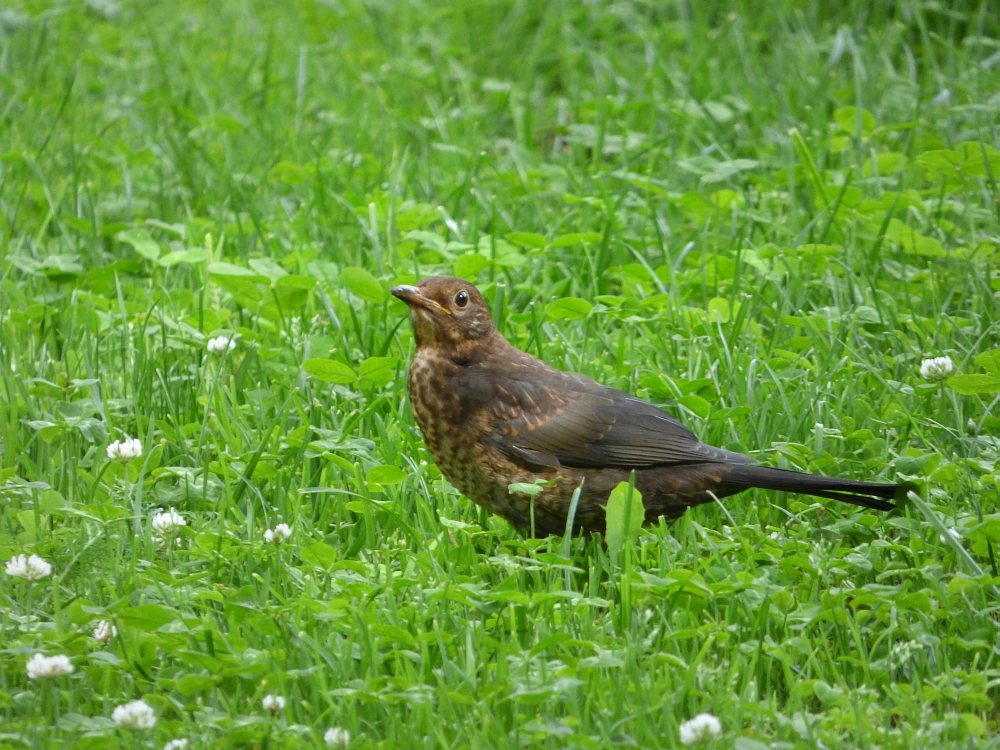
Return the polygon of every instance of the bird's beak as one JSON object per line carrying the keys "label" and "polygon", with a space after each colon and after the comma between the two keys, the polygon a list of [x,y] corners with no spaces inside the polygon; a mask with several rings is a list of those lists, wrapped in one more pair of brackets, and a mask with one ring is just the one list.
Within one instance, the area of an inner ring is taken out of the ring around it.
{"label": "bird's beak", "polygon": [[405,303],[410,306],[417,306],[422,307],[428,310],[441,312],[445,314],[451,315],[451,311],[444,307],[434,300],[423,295],[421,291],[418,287],[410,285],[400,285],[391,289],[391,294]]}

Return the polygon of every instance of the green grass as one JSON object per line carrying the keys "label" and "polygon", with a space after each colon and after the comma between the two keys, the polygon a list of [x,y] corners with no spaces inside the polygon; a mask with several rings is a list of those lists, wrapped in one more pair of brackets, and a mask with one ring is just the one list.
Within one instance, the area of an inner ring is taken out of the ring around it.
{"label": "green grass", "polygon": [[[678,724],[706,710],[723,721],[716,748],[998,747],[998,510],[1000,259],[1000,8],[996,2],[573,2],[567,1],[88,2],[12,0],[0,15],[0,560],[33,552],[53,563],[53,575],[32,585],[0,575],[0,748],[157,747],[187,737],[191,748],[319,748],[328,726],[348,728],[354,748],[680,747]],[[414,343],[404,308],[386,290],[430,273],[457,273],[478,282],[511,342],[552,363],[649,398],[681,417],[704,439],[777,465],[847,477],[916,480],[922,500],[890,517],[801,497],[752,492],[643,531],[616,557],[588,538],[526,540],[458,495],[429,460],[405,397],[405,368]],[[156,709],[157,727],[133,734],[110,723],[113,707],[139,697]],[[29,681],[24,666],[33,653],[71,656],[71,676]],[[949,355],[960,378],[940,384],[920,377],[921,359]],[[142,440],[143,456],[124,465],[106,460],[106,444],[127,435]],[[188,525],[164,542],[150,524],[156,509],[176,508]],[[239,334],[231,354],[208,354],[209,337]],[[106,647],[90,635],[102,618],[119,629]],[[281,547],[263,538],[279,522],[293,528]],[[267,693],[288,699],[274,718],[261,705]]]}

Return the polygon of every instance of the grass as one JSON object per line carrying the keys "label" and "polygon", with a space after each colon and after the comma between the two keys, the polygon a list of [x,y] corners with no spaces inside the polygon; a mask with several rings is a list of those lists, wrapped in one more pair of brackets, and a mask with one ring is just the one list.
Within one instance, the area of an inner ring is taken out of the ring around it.
{"label": "grass", "polygon": [[[1000,50],[997,2],[568,2],[564,0],[160,3],[12,0],[0,14],[0,560],[35,553],[52,563],[53,575],[34,583],[0,576],[0,748],[158,747],[184,737],[192,748],[321,748],[327,727],[347,728],[353,748],[680,747],[679,724],[704,711],[722,719],[718,749],[999,746],[997,603],[1000,256]],[[414,344],[404,309],[386,290],[431,273],[459,273],[480,285],[505,336],[545,360],[651,399],[684,419],[704,439],[777,465],[847,477],[916,480],[920,498],[891,516],[757,491],[642,531],[616,556],[588,538],[525,539],[457,494],[429,459],[406,402],[405,368]],[[141,697],[156,711],[157,727],[131,732],[111,722],[113,707]],[[70,655],[72,675],[29,681],[24,665],[34,653]],[[107,460],[107,443],[127,436],[141,439],[143,456],[124,463]],[[930,382],[919,374],[924,357],[952,358],[956,377]],[[187,524],[163,536],[151,526],[155,511],[174,508]],[[209,353],[209,338],[239,335],[233,351]],[[106,646],[91,635],[99,619],[118,627]],[[281,546],[263,536],[281,522],[293,530]],[[287,699],[274,715],[261,705],[266,694]]]}

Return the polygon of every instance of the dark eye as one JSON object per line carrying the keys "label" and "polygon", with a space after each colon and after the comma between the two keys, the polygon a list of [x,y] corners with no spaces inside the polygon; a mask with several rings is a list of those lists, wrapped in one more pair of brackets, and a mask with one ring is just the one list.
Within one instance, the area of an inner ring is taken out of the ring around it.
{"label": "dark eye", "polygon": [[455,298],[455,303],[459,308],[465,307],[468,302],[469,297],[466,291],[460,291]]}

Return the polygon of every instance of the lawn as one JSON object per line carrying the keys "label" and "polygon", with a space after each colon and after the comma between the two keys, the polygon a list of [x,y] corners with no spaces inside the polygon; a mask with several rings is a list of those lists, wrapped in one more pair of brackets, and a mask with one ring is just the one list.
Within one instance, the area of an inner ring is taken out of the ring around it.
{"label": "lawn", "polygon": [[[0,467],[0,748],[680,748],[699,713],[718,716],[722,732],[697,746],[722,749],[1000,747],[1000,571],[1000,189],[1000,5],[995,1],[701,2],[529,0],[214,0],[6,0],[0,15]],[[406,310],[387,290],[441,272],[477,283],[503,333],[522,350],[650,400],[683,419],[702,439],[777,466],[851,478],[914,482],[910,503],[888,515],[799,496],[753,491],[624,536],[620,552],[589,536],[528,539],[458,494],[430,460],[406,397],[406,367],[415,345]]]}

